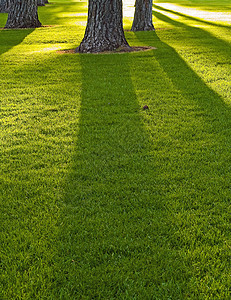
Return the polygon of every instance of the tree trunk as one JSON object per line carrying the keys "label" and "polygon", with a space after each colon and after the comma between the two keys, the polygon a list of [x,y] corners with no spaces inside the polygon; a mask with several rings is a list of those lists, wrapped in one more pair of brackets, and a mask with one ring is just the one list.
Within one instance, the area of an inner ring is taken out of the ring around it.
{"label": "tree trunk", "polygon": [[9,12],[10,4],[10,0],[0,0],[0,13],[7,13]]}
{"label": "tree trunk", "polygon": [[122,0],[89,0],[88,11],[88,21],[84,37],[80,45],[76,50],[76,52],[85,53],[93,53],[107,51],[111,51],[115,50],[119,48],[130,48],[125,38],[123,29],[122,18]]}
{"label": "tree trunk", "polygon": [[152,5],[153,1],[151,0],[136,0],[134,18],[131,31],[148,31],[155,30],[152,21]]}
{"label": "tree trunk", "polygon": [[37,0],[37,5],[40,6],[45,6],[45,0]]}
{"label": "tree trunk", "polygon": [[34,28],[42,26],[38,18],[37,9],[37,0],[12,0],[12,4],[9,12],[7,22],[5,26],[5,28]]}

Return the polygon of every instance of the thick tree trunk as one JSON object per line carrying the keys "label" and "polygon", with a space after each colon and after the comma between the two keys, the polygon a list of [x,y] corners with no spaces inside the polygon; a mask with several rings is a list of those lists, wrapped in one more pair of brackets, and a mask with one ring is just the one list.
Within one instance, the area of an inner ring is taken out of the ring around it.
{"label": "thick tree trunk", "polygon": [[9,12],[7,22],[5,26],[5,28],[34,28],[42,26],[38,18],[37,9],[37,0],[12,0],[12,4]]}
{"label": "thick tree trunk", "polygon": [[152,5],[153,1],[151,0],[136,0],[135,8],[134,21],[133,19],[132,31],[148,31],[155,30],[152,21]]}
{"label": "thick tree trunk", "polygon": [[88,11],[88,21],[84,37],[80,45],[76,50],[76,52],[85,53],[91,53],[115,50],[119,48],[130,48],[125,38],[123,29],[122,18],[122,0],[89,0]]}
{"label": "thick tree trunk", "polygon": [[9,0],[0,0],[0,13],[7,13],[9,12],[10,4],[11,1]]}

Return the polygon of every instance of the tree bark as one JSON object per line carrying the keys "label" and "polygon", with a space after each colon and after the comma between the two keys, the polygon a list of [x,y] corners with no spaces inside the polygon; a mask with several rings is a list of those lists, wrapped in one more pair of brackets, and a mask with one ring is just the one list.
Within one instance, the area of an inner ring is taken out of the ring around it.
{"label": "tree bark", "polygon": [[37,0],[37,5],[40,6],[45,6],[45,0]]}
{"label": "tree bark", "polygon": [[93,53],[107,51],[111,51],[115,50],[119,48],[130,48],[125,38],[123,29],[122,18],[122,0],[89,0],[88,9],[88,20],[86,29],[84,37],[80,45],[76,50],[76,52],[85,53]]}
{"label": "tree bark", "polygon": [[0,0],[0,13],[7,13],[9,12],[10,4],[10,0]]}
{"label": "tree bark", "polygon": [[155,30],[152,21],[152,8],[153,0],[136,0],[134,18],[131,31],[148,31]]}
{"label": "tree bark", "polygon": [[42,26],[38,18],[37,7],[37,0],[12,0],[12,4],[9,11],[7,22],[5,26],[5,28],[34,28]]}

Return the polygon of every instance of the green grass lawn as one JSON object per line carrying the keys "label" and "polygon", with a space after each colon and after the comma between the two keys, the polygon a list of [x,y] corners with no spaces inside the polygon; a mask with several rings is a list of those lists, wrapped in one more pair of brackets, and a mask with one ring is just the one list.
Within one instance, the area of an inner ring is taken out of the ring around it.
{"label": "green grass lawn", "polygon": [[[125,18],[126,37],[131,46],[151,46],[158,49],[144,52],[116,54],[66,54],[57,51],[77,48],[83,36],[87,15],[87,3],[80,0],[49,0],[50,4],[39,8],[39,18],[45,26],[37,29],[0,30],[0,120],[1,124],[0,139],[1,150],[0,169],[0,300],[65,299],[146,299],[165,300],[170,299],[220,300],[231,299],[231,206],[231,20],[231,0],[172,0],[154,1],[153,20],[157,31],[133,33],[129,31],[133,19]],[[4,27],[6,15],[0,13],[0,27]],[[148,105],[150,110],[142,110],[143,105]]]}

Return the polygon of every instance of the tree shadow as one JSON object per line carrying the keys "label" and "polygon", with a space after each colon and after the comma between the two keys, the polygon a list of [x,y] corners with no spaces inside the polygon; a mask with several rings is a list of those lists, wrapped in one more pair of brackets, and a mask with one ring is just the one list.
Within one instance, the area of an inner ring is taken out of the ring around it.
{"label": "tree shadow", "polygon": [[[178,248],[182,255],[185,249],[188,253],[182,260],[182,264],[186,264],[190,256],[198,247],[199,235],[195,240],[192,233],[199,225],[203,218],[206,225],[204,233],[205,239],[212,235],[213,230],[219,233],[221,227],[225,240],[229,234],[225,227],[225,222],[221,221],[210,226],[210,220],[214,214],[219,214],[225,219],[227,205],[230,200],[230,173],[231,115],[230,106],[225,104],[224,99],[211,89],[182,58],[173,47],[164,42],[158,37],[158,33],[141,33],[135,33],[137,39],[145,43],[144,35],[150,35],[149,41],[153,41],[150,45],[158,48],[145,56],[147,61],[140,59],[134,63],[140,65],[140,69],[146,70],[146,79],[139,77],[139,71],[134,66],[132,75],[134,85],[142,88],[140,95],[145,93],[150,100],[150,105],[154,111],[151,117],[146,119],[145,123],[154,142],[153,148],[159,150],[159,157],[162,169],[158,177],[160,180],[163,173],[166,177],[162,189],[166,191],[165,201],[169,202],[169,206],[175,217],[168,219],[169,228],[175,227],[174,236],[178,241],[174,247],[174,242],[169,235],[168,239],[173,249]],[[194,295],[193,285],[197,287],[200,295],[202,286],[195,278],[198,274],[198,269],[194,269],[194,265],[201,266],[203,258],[199,255],[191,260],[191,279],[186,285],[190,295]],[[177,231],[178,216],[184,217],[185,225],[180,225]],[[222,242],[211,242],[211,249],[219,244],[222,248]],[[161,130],[164,134],[162,140],[158,140],[158,134]],[[199,276],[201,281],[207,275],[202,271]],[[152,89],[151,82],[157,81],[157,88]],[[221,280],[225,291],[229,285]],[[213,257],[213,250],[208,250],[207,255]],[[208,268],[207,274],[213,275],[212,269]],[[150,122],[156,122],[156,126],[150,127]],[[162,115],[164,110],[168,112],[163,119]],[[207,245],[206,241],[201,249]],[[227,256],[224,261],[228,262]]]}
{"label": "tree shadow", "polygon": [[[136,62],[136,56],[129,54],[116,54],[112,55],[79,55],[82,68],[82,96],[79,128],[76,147],[76,152],[73,158],[73,165],[67,180],[66,194],[64,200],[65,208],[61,217],[62,221],[62,226],[59,239],[61,243],[58,256],[60,271],[59,289],[53,290],[65,290],[69,285],[69,297],[73,298],[84,297],[91,299],[99,297],[106,299],[114,298],[121,299],[126,296],[130,298],[136,297],[147,298],[151,295],[171,295],[176,297],[184,293],[185,279],[169,293],[169,286],[174,285],[173,281],[181,278],[182,274],[187,279],[189,275],[186,268],[181,263],[181,257],[169,244],[168,237],[172,236],[174,228],[170,227],[166,230],[166,219],[169,212],[168,201],[164,201],[166,194],[166,186],[159,177],[160,167],[156,162],[152,152],[152,144],[143,123],[142,114],[149,114],[140,107],[130,74],[130,64]],[[169,281],[168,287],[161,284]]]}
{"label": "tree shadow", "polygon": [[1,55],[6,52],[7,52],[12,48],[22,43],[25,38],[35,30],[33,29],[16,29],[18,30],[10,29],[1,29],[0,32],[0,55]]}
{"label": "tree shadow", "polygon": [[190,36],[195,39],[194,40],[194,44],[195,43],[197,42],[199,47],[205,47],[203,48],[210,50],[208,51],[214,50],[230,60],[231,54],[231,47],[230,43],[218,38],[207,31],[197,27],[189,26],[182,22],[177,21],[170,18],[165,15],[158,12],[153,12],[153,15],[160,20],[161,20],[176,27],[183,28],[188,34],[188,36]]}
{"label": "tree shadow", "polygon": [[[168,150],[172,153],[175,160],[170,163],[173,168],[174,164],[177,171],[177,165],[182,169],[182,178],[188,178],[188,182],[190,187],[190,178],[192,174],[186,170],[190,167],[196,174],[198,170],[198,177],[203,182],[203,174],[200,174],[200,166],[208,165],[207,174],[215,172],[210,178],[204,179],[213,185],[212,177],[217,177],[218,181],[225,177],[229,183],[228,169],[223,167],[230,164],[230,150],[231,136],[230,132],[231,124],[231,114],[230,107],[219,94],[210,88],[182,58],[173,47],[164,42],[159,38],[157,32],[147,33],[151,36],[148,40],[153,42],[149,45],[157,47],[157,50],[152,52],[149,58],[150,69],[150,80],[141,80],[138,73],[133,72],[134,82],[137,82],[137,86],[142,85],[143,87],[142,92],[149,91],[149,94],[154,94],[156,98],[160,98],[162,103],[165,104],[170,113],[177,115],[181,125],[174,126],[174,117],[172,123],[166,121],[166,130],[169,134],[169,139],[174,140],[173,144],[169,143],[170,146]],[[195,153],[190,155],[195,155],[195,161],[188,165],[184,161],[181,150],[187,152],[191,145],[195,145]],[[152,91],[150,84],[151,80],[160,81],[159,77],[161,77],[163,82],[166,80],[166,87],[169,82],[171,83],[167,89],[163,84],[159,83],[159,90]],[[139,32],[135,34],[137,39],[144,43],[143,34]],[[214,202],[219,196],[219,190],[214,189]],[[201,190],[200,183],[198,182],[198,197]],[[209,165],[214,165],[214,169],[209,167]],[[159,73],[151,71],[157,69]],[[169,102],[175,99],[175,103]],[[188,183],[183,187],[186,189]],[[152,60],[156,61],[155,66]],[[141,65],[141,69],[146,67]],[[178,146],[180,142],[182,148]],[[203,162],[203,157],[207,159]],[[195,118],[193,122],[192,115]],[[147,71],[147,78],[149,73]],[[164,92],[168,90],[168,93]],[[199,155],[196,159],[197,154]]]}
{"label": "tree shadow", "polygon": [[[156,46],[159,51],[153,51],[153,55],[164,72],[176,89],[180,91],[185,98],[194,103],[205,112],[204,118],[205,124],[207,117],[209,122],[214,119],[214,125],[213,129],[216,133],[217,123],[223,124],[224,128],[223,134],[225,135],[224,138],[230,140],[230,136],[226,129],[226,125],[230,123],[230,106],[226,104],[223,98],[209,87],[181,57],[174,48],[161,40],[156,32],[148,33],[153,37],[151,46]],[[176,26],[181,26],[189,30],[198,38],[200,45],[203,45],[203,37],[214,40],[214,44],[219,43],[224,46],[231,48],[227,43],[214,37],[208,33],[200,29],[196,28],[194,29],[178,22],[174,21],[167,17],[155,12],[154,14],[159,18]],[[136,33],[136,38],[143,43],[142,33]],[[226,50],[225,54],[230,58]]]}
{"label": "tree shadow", "polygon": [[179,12],[177,12],[173,10],[167,9],[160,6],[154,4],[153,7],[159,10],[165,11],[176,15],[179,16],[183,17],[189,20],[198,22],[211,26],[213,26],[228,29],[230,29],[231,27],[231,25],[227,25],[219,24],[212,22],[204,20],[200,18],[193,17]]}
{"label": "tree shadow", "polygon": [[[185,298],[189,295],[196,295],[195,285],[202,294],[200,283],[195,280],[205,278],[206,274],[193,267],[200,264],[201,257],[192,258],[190,253],[199,248],[200,236],[193,234],[203,218],[206,229],[204,236],[209,237],[214,231],[218,233],[223,224],[210,226],[209,221],[217,206],[227,207],[229,191],[228,168],[221,168],[229,163],[230,131],[230,110],[221,97],[206,85],[203,81],[187,64],[173,48],[159,39],[156,33],[135,33],[137,39],[144,43],[148,35],[157,49],[144,54],[88,55],[80,55],[82,70],[82,91],[81,114],[73,165],[67,180],[66,194],[64,198],[64,210],[61,217],[63,221],[59,238],[60,242],[58,260],[60,279],[53,290],[64,289],[70,298],[87,297],[91,299],[96,298],[139,298],[147,299],[151,296],[162,299],[173,298]],[[198,37],[198,45],[204,36],[214,38],[209,33],[183,25],[179,22],[171,24],[183,27]],[[142,111],[137,94],[144,101],[149,101],[152,111]],[[214,187],[214,180],[218,183],[224,182],[224,190],[219,189],[222,184]],[[145,78],[141,78],[138,70],[147,71]],[[163,116],[163,110],[169,111],[165,120]],[[158,64],[160,73],[154,71]],[[174,117],[181,121],[174,124]],[[220,41],[220,45],[227,45],[224,41]],[[167,90],[167,95],[163,96],[163,90]],[[218,203],[222,191],[223,198]],[[152,81],[160,82],[153,85]]]}

